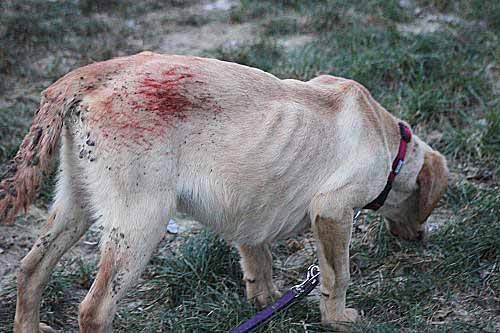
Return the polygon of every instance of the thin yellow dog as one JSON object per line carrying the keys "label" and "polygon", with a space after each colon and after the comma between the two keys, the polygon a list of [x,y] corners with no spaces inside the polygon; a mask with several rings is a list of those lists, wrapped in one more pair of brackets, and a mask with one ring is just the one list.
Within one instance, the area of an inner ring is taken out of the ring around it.
{"label": "thin yellow dog", "polygon": [[[290,236],[311,224],[318,242],[318,254],[321,270],[321,313],[323,322],[356,321],[357,310],[346,308],[345,299],[349,278],[349,250],[353,209],[363,207],[377,197],[384,189],[401,141],[399,121],[376,102],[362,85],[351,80],[324,75],[308,81],[281,80],[258,69],[212,59],[144,53],[85,66],[69,73],[43,92],[41,103],[30,130],[0,184],[0,223],[11,223],[17,212],[32,202],[38,184],[55,156],[61,139],[60,158],[61,162],[56,197],[46,225],[31,251],[22,261],[18,279],[18,296],[14,327],[16,332],[38,332],[41,294],[56,263],[95,221],[103,225],[99,270],[93,285],[80,306],[79,323],[81,332],[110,332],[117,304],[141,273],[162,236],[165,220],[179,211],[188,213],[239,246],[248,298],[262,305],[279,293],[272,283],[272,260],[269,243]],[[425,221],[446,189],[448,172],[444,157],[413,135],[407,147],[406,160],[381,211],[391,232],[405,239],[420,239],[425,236]]]}

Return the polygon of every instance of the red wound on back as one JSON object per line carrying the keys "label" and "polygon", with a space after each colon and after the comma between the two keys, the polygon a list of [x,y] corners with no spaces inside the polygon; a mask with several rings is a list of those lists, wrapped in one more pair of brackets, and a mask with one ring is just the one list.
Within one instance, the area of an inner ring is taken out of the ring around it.
{"label": "red wound on back", "polygon": [[137,81],[129,81],[123,84],[120,89],[115,89],[111,94],[101,101],[90,117],[91,121],[98,125],[102,135],[109,139],[118,140],[122,144],[133,142],[147,148],[151,147],[151,141],[166,134],[169,127],[177,121],[183,121],[188,119],[189,114],[197,110],[211,110],[216,113],[220,111],[220,107],[213,100],[200,86],[204,82],[194,79],[187,66],[174,66],[160,74],[152,73],[145,74]]}
{"label": "red wound on back", "polygon": [[193,106],[193,102],[185,96],[185,84],[189,83],[193,84],[192,79],[193,75],[186,72],[187,67],[182,66],[173,67],[163,73],[160,78],[153,78],[149,77],[145,78],[141,81],[137,91],[141,98],[134,103],[134,108],[139,111],[144,110],[153,113],[166,122],[170,122],[174,118],[185,119],[187,110]]}

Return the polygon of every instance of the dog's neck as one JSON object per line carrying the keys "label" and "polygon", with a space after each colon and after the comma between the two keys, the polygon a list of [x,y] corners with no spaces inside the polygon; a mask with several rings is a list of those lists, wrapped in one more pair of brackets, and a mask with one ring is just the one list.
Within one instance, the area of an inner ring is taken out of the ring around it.
{"label": "dog's neck", "polygon": [[422,168],[424,161],[424,157],[426,152],[431,152],[432,150],[429,146],[422,141],[418,136],[413,134],[412,139],[407,148],[407,152],[404,165],[394,184],[395,187],[401,190],[406,191],[410,191],[414,190],[417,186],[417,178],[419,173]]}
{"label": "dog's neck", "polygon": [[[404,191],[410,191],[415,189],[417,185],[417,177],[422,167],[424,159],[424,153],[433,150],[416,135],[412,132],[412,137],[407,146],[405,161],[401,171],[395,179],[392,187]],[[404,121],[397,118],[383,108],[379,113],[381,120],[381,130],[385,133],[386,143],[386,148],[389,152],[388,162],[391,165],[398,152],[399,147],[401,140],[401,134],[399,126],[399,123]]]}

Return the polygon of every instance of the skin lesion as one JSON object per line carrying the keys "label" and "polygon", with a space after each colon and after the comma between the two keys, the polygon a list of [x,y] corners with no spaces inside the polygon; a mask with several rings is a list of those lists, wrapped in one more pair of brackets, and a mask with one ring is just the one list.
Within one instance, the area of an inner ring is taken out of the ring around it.
{"label": "skin lesion", "polygon": [[186,121],[195,112],[213,112],[214,116],[223,110],[203,87],[205,83],[198,75],[192,73],[189,66],[165,64],[161,63],[153,67],[149,66],[140,69],[121,81],[116,78],[109,82],[107,87],[102,87],[93,91],[89,98],[90,102],[88,106],[90,110],[89,121],[99,128],[100,136],[109,140],[114,139],[122,145],[134,144],[146,149],[151,149],[154,139],[164,137],[175,124],[180,121]]}
{"label": "skin lesion", "polygon": [[156,115],[168,124],[173,118],[186,119],[185,113],[189,108],[193,106],[193,102],[184,93],[184,85],[192,82],[193,74],[188,72],[188,67],[184,66],[175,66],[163,72],[161,78],[154,78],[149,76],[142,79],[136,91],[140,98],[134,105],[135,110],[143,109]]}

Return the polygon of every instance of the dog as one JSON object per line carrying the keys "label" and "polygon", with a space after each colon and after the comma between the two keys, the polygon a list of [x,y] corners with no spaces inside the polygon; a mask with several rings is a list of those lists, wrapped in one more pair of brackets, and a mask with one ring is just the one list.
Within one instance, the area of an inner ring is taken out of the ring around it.
{"label": "dog", "polygon": [[[64,253],[82,236],[92,223],[102,223],[101,254],[97,276],[79,309],[79,327],[82,332],[110,332],[118,302],[140,275],[163,234],[165,221],[179,211],[187,213],[238,246],[248,299],[261,306],[280,294],[272,281],[272,259],[269,244],[311,226],[317,240],[321,279],[320,311],[323,323],[354,322],[358,317],[357,310],[346,307],[346,292],[349,281],[349,248],[354,208],[360,208],[375,200],[387,185],[392,162],[401,146],[401,129],[408,127],[378,104],[365,87],[354,81],[324,74],[306,82],[290,79],[281,80],[258,69],[213,59],[142,52],[136,55],[91,64],[72,71],[43,91],[40,105],[29,131],[0,183],[0,222],[10,224],[16,214],[32,202],[41,179],[48,170],[59,146],[60,166],[55,199],[46,224],[31,250],[22,261],[18,275],[17,301],[14,328],[15,332],[35,332],[39,330],[39,313],[41,294],[54,267]],[[406,160],[392,186],[380,211],[390,232],[404,239],[415,240],[425,238],[425,222],[447,187],[448,171],[444,157],[416,136],[405,138]]]}

